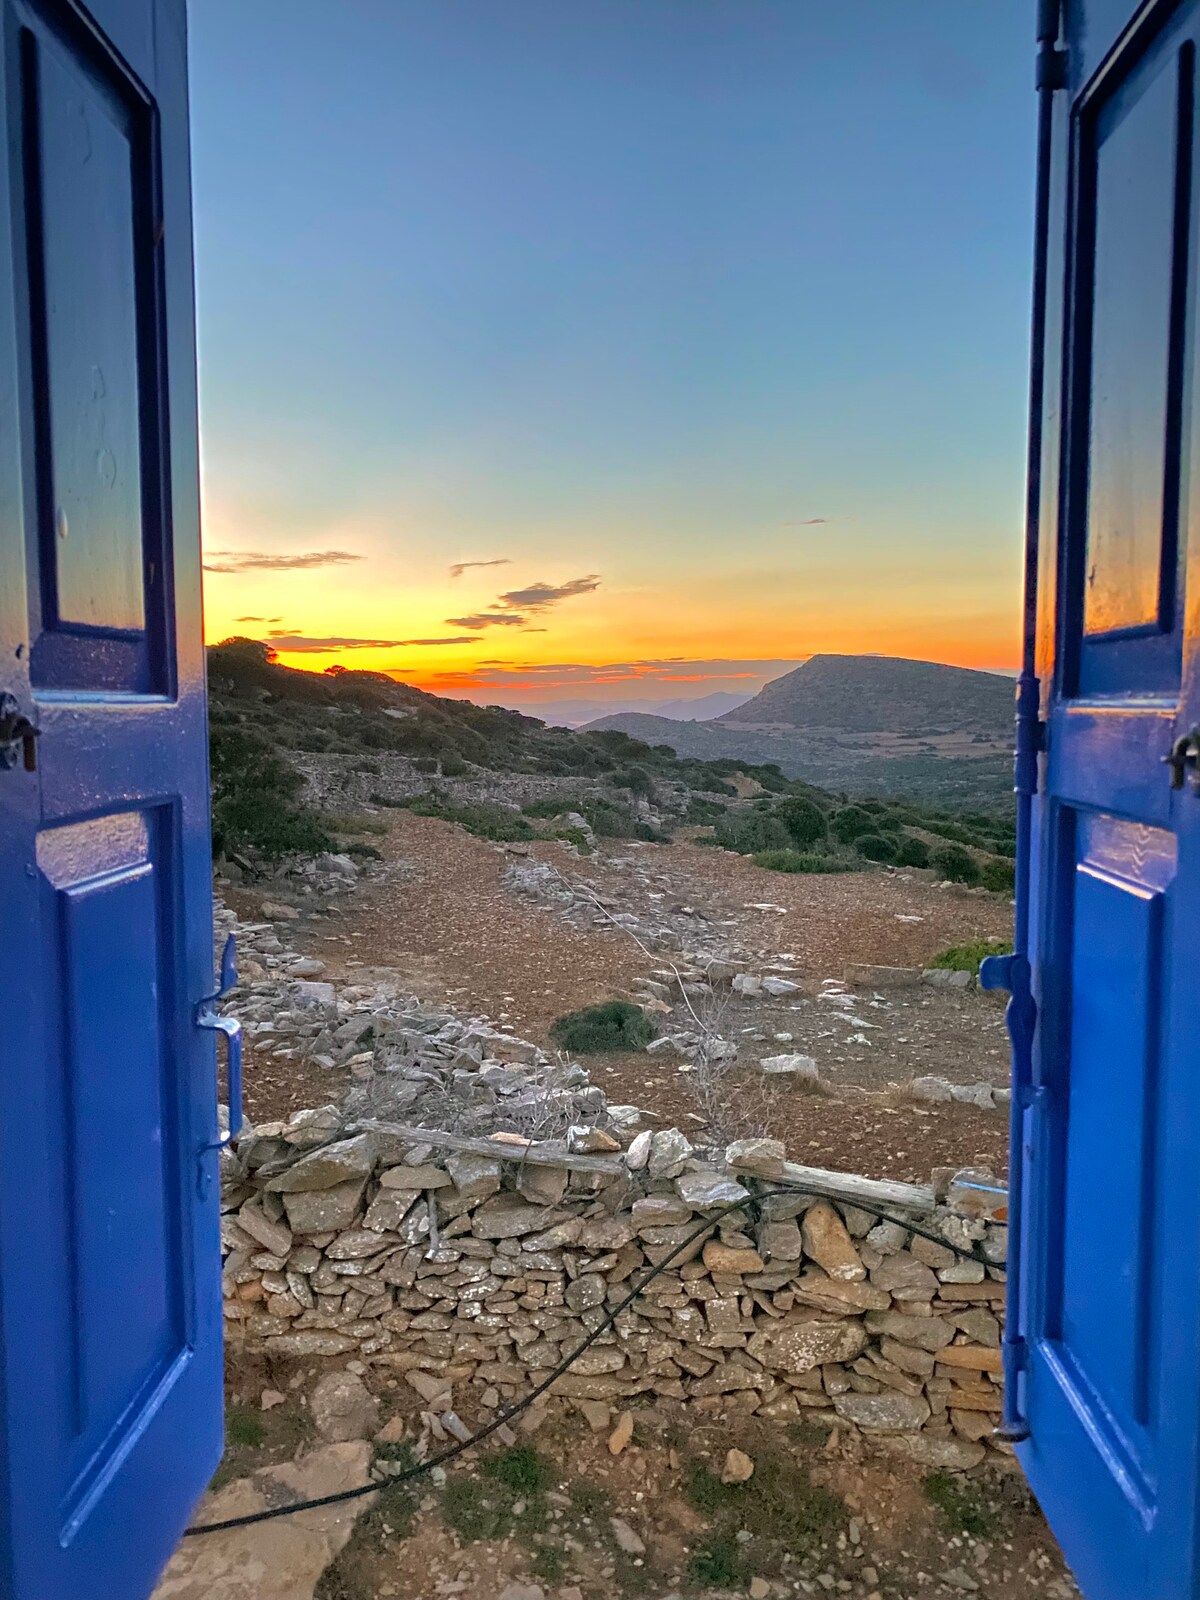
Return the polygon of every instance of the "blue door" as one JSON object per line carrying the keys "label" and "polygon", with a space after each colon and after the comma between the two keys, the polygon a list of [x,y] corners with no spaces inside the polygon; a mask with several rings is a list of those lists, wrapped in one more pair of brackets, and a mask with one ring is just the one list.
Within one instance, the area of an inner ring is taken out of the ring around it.
{"label": "blue door", "polygon": [[0,1080],[0,1593],[12,1600],[144,1600],[221,1453],[221,1360],[215,1168],[214,1036],[196,1026],[197,1004],[212,987],[207,771],[202,653],[184,0],[0,0],[0,97],[8,156],[0,172],[0,850],[0,955],[4,987]]}
{"label": "blue door", "polygon": [[1196,65],[1200,4],[1132,4],[1130,0],[1066,0],[1060,55],[1046,60],[1050,141],[1045,396],[1034,412],[1033,527],[1041,526],[1035,661],[1042,692],[1043,754],[1032,832],[1032,978],[1038,1013],[1031,1061],[1017,1061],[1020,1209],[1020,1274],[1010,1313],[1015,1345],[1011,1409],[1030,1431],[1018,1454],[1089,1600],[1180,1600],[1200,1594],[1197,1519],[1200,1377],[1200,775],[1200,464],[1198,427]]}

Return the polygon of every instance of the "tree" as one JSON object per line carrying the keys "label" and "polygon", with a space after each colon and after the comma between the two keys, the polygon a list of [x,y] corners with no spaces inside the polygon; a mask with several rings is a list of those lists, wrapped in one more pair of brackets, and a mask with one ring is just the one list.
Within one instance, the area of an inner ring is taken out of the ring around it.
{"label": "tree", "polygon": [[777,815],[784,824],[796,845],[802,847],[812,845],[826,838],[828,827],[824,813],[812,800],[802,796],[793,796],[783,800],[777,808]]}

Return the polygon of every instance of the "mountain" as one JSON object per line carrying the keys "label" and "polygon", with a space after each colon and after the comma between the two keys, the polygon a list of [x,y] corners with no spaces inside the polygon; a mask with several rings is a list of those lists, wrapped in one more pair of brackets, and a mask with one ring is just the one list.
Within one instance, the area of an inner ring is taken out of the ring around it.
{"label": "mountain", "polygon": [[694,698],[676,698],[645,706],[645,712],[674,720],[709,720],[734,711],[745,704],[753,698],[750,694],[726,691],[716,691]]}
{"label": "mountain", "polygon": [[717,691],[692,698],[681,697],[657,701],[636,701],[618,698],[603,700],[567,698],[537,703],[510,704],[509,708],[557,726],[578,727],[610,716],[628,714],[649,714],[676,720],[706,720],[742,705],[752,697],[748,692]]}
{"label": "mountain", "polygon": [[882,731],[928,735],[937,732],[982,732],[1007,739],[1013,723],[1014,680],[997,674],[916,660],[878,656],[843,656],[826,654],[814,656],[796,669],[768,683],[752,700],[718,717],[723,726],[745,728],[789,727],[830,729],[843,732]]}
{"label": "mountain", "polygon": [[682,722],[640,713],[627,713],[590,722],[584,731],[615,729],[652,744],[669,744],[681,755],[704,759],[738,759],[754,763],[775,762],[786,774],[820,786],[860,794],[907,794],[919,799],[992,808],[1008,803],[1011,795],[1011,754],[1014,682],[1003,675],[892,657],[819,655],[767,685],[752,700],[709,721]]}

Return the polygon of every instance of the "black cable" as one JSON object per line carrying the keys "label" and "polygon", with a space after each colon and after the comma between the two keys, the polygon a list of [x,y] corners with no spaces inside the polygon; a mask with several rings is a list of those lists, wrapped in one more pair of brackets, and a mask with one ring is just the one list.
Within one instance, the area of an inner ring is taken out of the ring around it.
{"label": "black cable", "polygon": [[[419,1477],[465,1453],[529,1408],[609,1328],[650,1282],[664,1272],[676,1258],[729,1214],[760,1204],[763,1196],[753,1194],[720,1209],[684,1238],[664,1259],[644,1273],[587,1337],[563,1358],[549,1374],[528,1393],[495,1416],[468,1439],[456,1443],[427,1460],[378,1482],[372,1482],[339,1492],[212,1523],[191,1526],[185,1530],[184,1537],[227,1531],[355,1499]],[[958,1255],[992,1265],[975,1246],[966,1249],[865,1202],[842,1201],[948,1249]],[[776,1184],[768,1194],[798,1194],[819,1199],[830,1198],[821,1191],[797,1184]]]}

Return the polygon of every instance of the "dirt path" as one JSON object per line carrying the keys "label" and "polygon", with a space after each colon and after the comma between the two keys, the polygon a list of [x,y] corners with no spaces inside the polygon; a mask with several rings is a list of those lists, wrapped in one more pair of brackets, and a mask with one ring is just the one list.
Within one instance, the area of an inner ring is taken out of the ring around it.
{"label": "dirt path", "polygon": [[[822,978],[841,978],[850,964],[921,966],[946,945],[1008,933],[1009,908],[1002,900],[940,889],[922,874],[789,875],[767,872],[730,853],[685,843],[663,846],[605,841],[595,856],[582,858],[556,841],[518,847],[610,905],[678,928],[684,945],[725,940],[756,963],[803,979],[804,993],[726,1005],[718,1023],[745,1063],[729,1081],[729,1133],[766,1131],[783,1138],[795,1160],[925,1181],[933,1166],[983,1165],[1004,1171],[1007,1129],[1003,1115],[966,1106],[917,1107],[894,1086],[929,1072],[959,1083],[1006,1082],[1007,1050],[1001,1007],[988,996],[921,989],[858,994],[848,1010],[823,1004],[816,996]],[[578,927],[554,909],[516,894],[503,875],[519,854],[437,819],[392,811],[382,837],[383,868],[319,918],[306,915],[288,931],[297,948],[326,962],[327,976],[352,980],[383,971],[429,1002],[511,1025],[517,1034],[549,1047],[549,1025],[566,1011],[634,992],[638,980],[663,970],[672,958],[646,952],[615,925]],[[677,1053],[589,1057],[589,1071],[613,1103],[633,1103],[667,1124],[699,1130],[708,1121]],[[268,1063],[249,1077],[252,1115],[274,1116],[330,1097],[329,1075],[300,1063]],[[814,1056],[832,1092],[817,1098],[785,1079],[768,1082],[756,1064],[762,1056],[793,1050]],[[260,897],[244,891],[229,896],[240,912],[255,914]]]}

